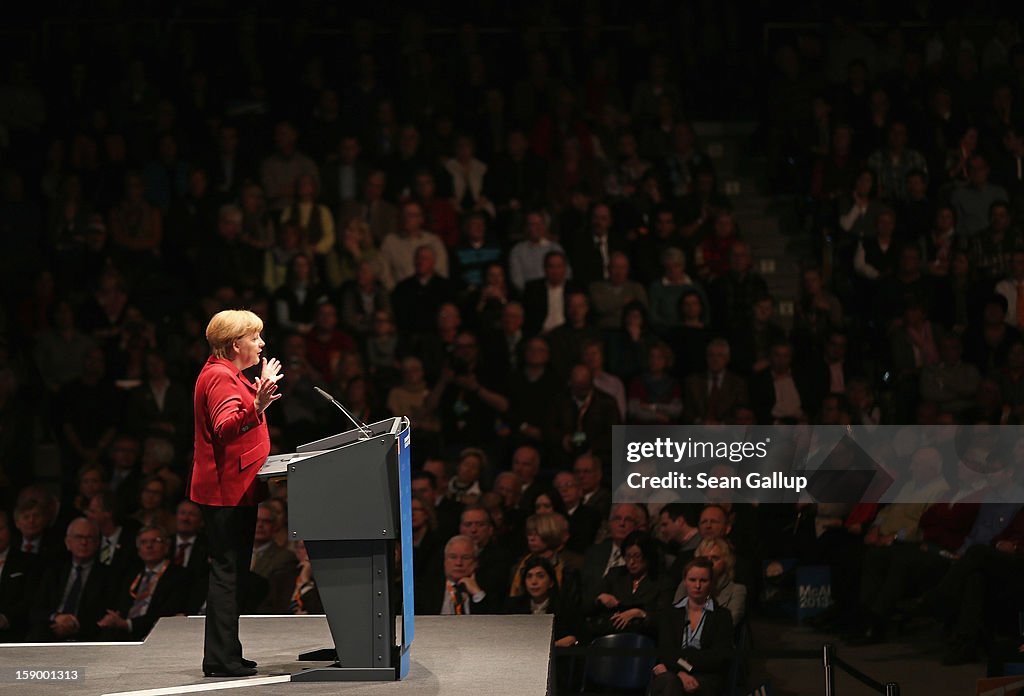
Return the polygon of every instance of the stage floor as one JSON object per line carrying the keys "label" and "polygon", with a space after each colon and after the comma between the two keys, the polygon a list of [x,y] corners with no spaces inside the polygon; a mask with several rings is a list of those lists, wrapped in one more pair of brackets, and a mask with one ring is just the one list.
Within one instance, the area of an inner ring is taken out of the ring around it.
{"label": "stage floor", "polygon": [[[343,694],[347,696],[398,694],[472,696],[482,695],[541,696],[548,694],[551,629],[551,616],[514,616],[416,617],[416,636],[412,646],[410,674],[402,682],[302,683],[288,682],[288,675],[306,668],[330,664],[295,660],[299,653],[333,645],[325,616],[242,617],[240,630],[246,656],[260,663],[257,677],[229,680],[203,678],[201,671],[204,622],[203,617],[177,617],[161,619],[143,644],[118,644],[0,645],[0,693],[33,696],[95,695],[150,696],[207,692],[236,694],[242,696]],[[78,682],[14,682],[14,669],[82,670],[85,678]]]}

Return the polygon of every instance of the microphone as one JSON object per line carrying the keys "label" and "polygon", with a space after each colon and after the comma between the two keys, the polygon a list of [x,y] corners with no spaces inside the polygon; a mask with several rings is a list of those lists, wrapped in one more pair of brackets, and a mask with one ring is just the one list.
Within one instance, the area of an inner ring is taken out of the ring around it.
{"label": "microphone", "polygon": [[366,425],[357,419],[339,402],[330,394],[315,385],[313,388],[316,393],[339,409],[362,433],[367,438],[373,437],[372,433]]}

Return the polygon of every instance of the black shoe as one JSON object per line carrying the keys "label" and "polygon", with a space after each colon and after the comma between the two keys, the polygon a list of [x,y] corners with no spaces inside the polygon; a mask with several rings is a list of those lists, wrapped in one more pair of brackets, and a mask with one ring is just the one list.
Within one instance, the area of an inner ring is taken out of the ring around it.
{"label": "black shoe", "polygon": [[257,674],[257,670],[253,667],[243,667],[234,668],[210,669],[204,668],[204,677],[223,678],[230,678],[249,677]]}
{"label": "black shoe", "polygon": [[249,668],[253,668],[257,667],[257,662],[255,661],[244,658],[242,658],[241,663],[244,667]]}

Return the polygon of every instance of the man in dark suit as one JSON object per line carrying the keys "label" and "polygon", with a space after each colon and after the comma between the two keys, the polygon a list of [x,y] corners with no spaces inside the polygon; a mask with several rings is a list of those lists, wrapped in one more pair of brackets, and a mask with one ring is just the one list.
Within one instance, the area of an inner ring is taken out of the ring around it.
{"label": "man in dark suit", "polygon": [[768,368],[752,376],[750,384],[751,403],[761,424],[771,424],[779,422],[794,422],[806,414],[807,396],[807,389],[802,379],[792,368],[792,347],[789,343],[781,342],[772,346],[770,350]]}
{"label": "man in dark suit", "polygon": [[32,495],[25,495],[23,491],[15,508],[14,519],[16,530],[13,541],[13,546],[23,552],[31,555],[45,565],[62,557],[64,548],[58,541],[56,530],[48,529],[48,504],[40,497]]}
{"label": "man in dark suit", "polygon": [[573,239],[562,240],[573,266],[574,279],[585,288],[589,288],[591,283],[608,279],[609,265],[613,252],[626,252],[626,243],[620,234],[612,228],[613,221],[610,207],[604,203],[596,203],[590,211],[590,232]]}
{"label": "man in dark suit", "polygon": [[438,534],[441,539],[449,538],[458,532],[462,508],[461,504],[447,497],[443,493],[447,488],[441,488],[434,472],[425,468],[433,461],[435,467],[443,468],[445,463],[439,459],[429,460],[424,465],[424,470],[413,473],[411,479],[412,494],[424,500],[435,502],[435,512],[438,522]]}
{"label": "man in dark suit", "polygon": [[608,538],[599,544],[590,547],[585,554],[582,575],[582,596],[583,606],[591,606],[600,591],[603,579],[611,568],[624,566],[625,562],[620,545],[625,538],[639,527],[643,513],[636,505],[623,503],[612,506],[608,524]]}
{"label": "man in dark suit", "polygon": [[100,549],[98,553],[98,562],[110,568],[112,576],[117,582],[138,562],[135,539],[139,524],[133,520],[122,524],[116,509],[117,501],[116,496],[108,490],[93,496],[87,509],[87,517],[95,523],[100,532]]}
{"label": "man in dark suit", "polygon": [[324,165],[321,170],[322,198],[325,204],[333,211],[339,210],[342,205],[352,203],[363,189],[363,184],[369,169],[359,158],[361,151],[357,136],[349,134],[341,137],[338,147],[338,158]]}
{"label": "man in dark suit", "polygon": [[707,372],[689,375],[684,384],[684,413],[687,420],[697,423],[721,423],[735,406],[747,404],[748,398],[746,382],[740,377],[727,369],[730,361],[730,345],[723,339],[713,339],[706,348]]}
{"label": "man in dark suit", "polygon": [[471,505],[464,509],[461,517],[459,534],[469,538],[473,541],[477,549],[475,577],[480,587],[493,598],[507,598],[509,587],[509,574],[515,560],[508,549],[494,540],[494,523],[490,514],[483,506]]}
{"label": "man in dark suit", "polygon": [[100,535],[96,524],[85,518],[78,518],[69,525],[64,542],[71,558],[44,571],[29,618],[28,641],[33,642],[48,642],[70,640],[86,641],[95,639],[99,632],[98,623],[107,609],[111,578],[109,568],[98,562]]}
{"label": "man in dark suit", "polygon": [[185,612],[188,591],[188,571],[175,565],[167,558],[169,547],[168,533],[160,528],[148,526],[141,529],[136,539],[138,556],[141,562],[132,577],[123,579],[112,598],[111,607],[99,621],[100,639],[113,641],[122,640],[142,641],[160,618]]}
{"label": "man in dark suit", "polygon": [[556,404],[549,422],[548,435],[550,449],[555,460],[567,461],[589,450],[603,462],[611,462],[611,444],[612,426],[621,423],[618,405],[613,397],[593,387],[592,371],[584,365],[576,365],[570,370],[569,389]]}
{"label": "man in dark suit", "polygon": [[566,304],[571,293],[582,291],[582,287],[574,280],[568,279],[569,266],[566,255],[562,251],[556,250],[544,255],[544,278],[528,281],[524,287],[523,302],[525,313],[525,333],[529,336],[548,332],[561,325],[566,321],[567,311]]}
{"label": "man in dark suit", "polygon": [[503,307],[500,323],[500,330],[486,331],[481,334],[481,351],[487,358],[490,372],[501,375],[508,375],[519,370],[523,367],[525,347],[523,327],[525,316],[523,304],[512,300]]}
{"label": "man in dark suit", "polygon": [[415,613],[422,615],[458,615],[490,613],[504,601],[504,596],[493,597],[476,582],[478,550],[471,538],[457,534],[449,540],[445,546],[442,564],[438,564],[424,576],[424,581],[415,585]]}
{"label": "man in dark suit", "polygon": [[851,370],[847,360],[848,336],[840,330],[832,330],[825,341],[823,360],[819,359],[797,371],[805,373],[802,379],[807,389],[807,402],[805,410],[811,418],[817,419],[825,397],[830,394],[845,394],[847,382],[851,376]]}
{"label": "man in dark suit", "polygon": [[194,614],[205,600],[205,592],[201,592],[201,588],[206,588],[209,571],[209,545],[202,528],[202,512],[198,505],[187,499],[180,502],[176,511],[176,531],[169,541],[171,563],[185,570],[188,576],[189,596],[185,611]]}
{"label": "man in dark suit", "polygon": [[602,462],[590,453],[584,453],[576,458],[573,464],[573,473],[580,486],[583,505],[595,509],[598,513],[601,520],[605,520],[609,516],[611,507],[611,494],[609,490],[601,485],[603,476]]}
{"label": "man in dark suit", "polygon": [[397,284],[392,295],[392,303],[395,310],[396,325],[400,331],[411,333],[427,333],[436,330],[436,318],[442,305],[453,300],[455,296],[451,281],[436,273],[436,258],[434,250],[427,245],[416,248],[414,259],[415,274]]}
{"label": "man in dark suit", "polygon": [[734,336],[751,325],[753,318],[753,308],[756,299],[768,294],[767,284],[761,276],[752,271],[753,260],[749,244],[745,242],[735,242],[731,248],[729,259],[730,265],[728,273],[714,280],[709,288],[709,299],[714,327],[729,336]]}
{"label": "man in dark suit", "polygon": [[254,165],[244,157],[239,146],[240,142],[238,128],[230,124],[223,124],[220,129],[217,156],[210,161],[208,165],[210,182],[222,200],[231,200],[236,198],[244,183],[254,177],[255,171]]}
{"label": "man in dark suit", "polygon": [[18,642],[23,639],[27,627],[30,599],[37,580],[38,562],[35,557],[22,552],[11,545],[11,529],[6,511],[0,510],[0,643]]}
{"label": "man in dark suit", "polygon": [[565,322],[548,333],[545,337],[550,348],[551,359],[550,364],[553,375],[563,383],[572,365],[582,362],[583,347],[585,343],[596,341],[603,342],[602,331],[589,323],[590,303],[586,294],[579,292],[571,292],[567,294]]}
{"label": "man in dark suit", "polygon": [[565,505],[569,526],[569,540],[565,546],[570,550],[583,553],[592,545],[603,519],[598,510],[583,503],[583,494],[577,479],[571,472],[561,471],[554,478],[554,487]]}

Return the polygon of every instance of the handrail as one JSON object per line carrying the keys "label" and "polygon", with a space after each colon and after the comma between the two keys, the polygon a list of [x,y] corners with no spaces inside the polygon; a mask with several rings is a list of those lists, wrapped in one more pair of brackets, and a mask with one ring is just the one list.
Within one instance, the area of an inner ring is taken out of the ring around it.
{"label": "handrail", "polygon": [[900,696],[900,686],[895,682],[888,682],[884,684],[870,677],[837,656],[835,645],[825,644],[823,648],[823,664],[825,679],[825,696],[836,696],[835,683],[835,668],[840,669],[866,686],[884,696]]}

